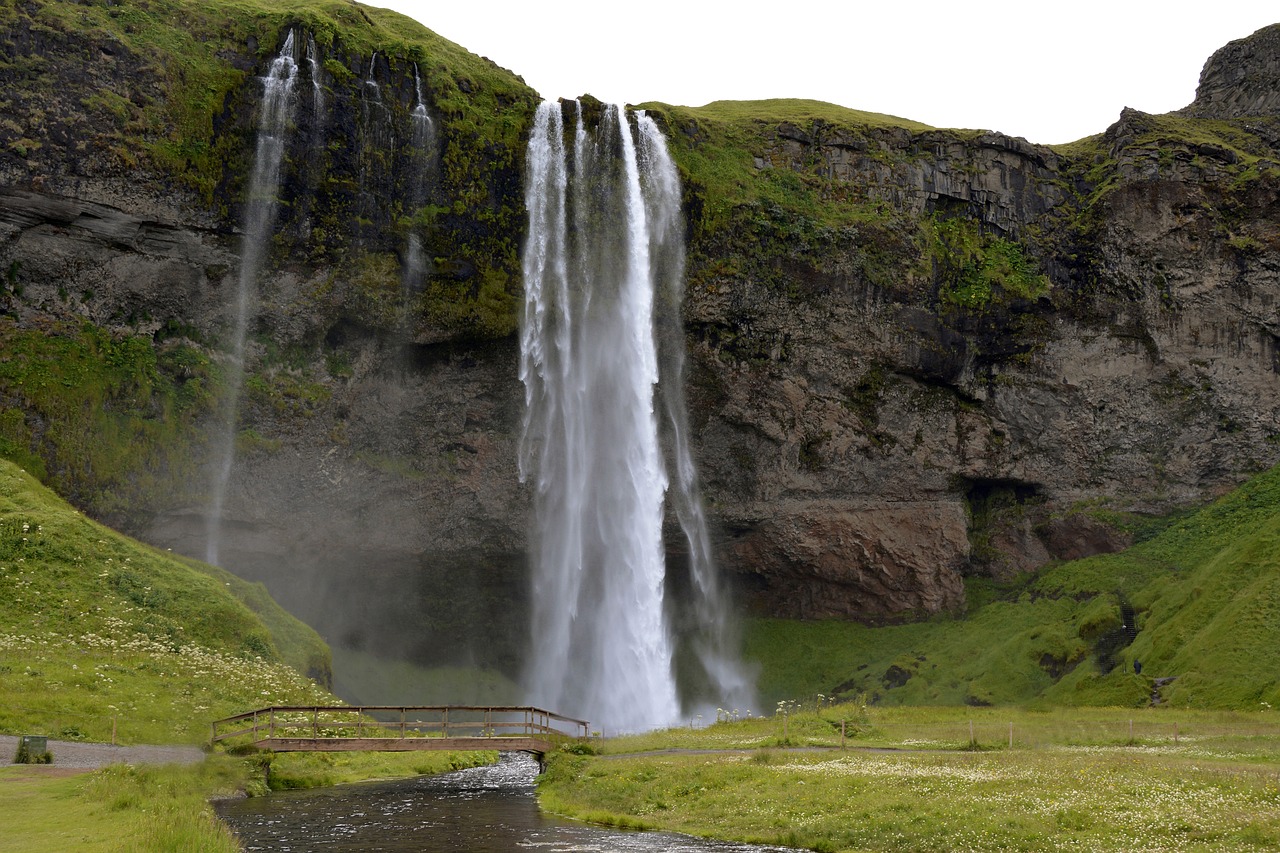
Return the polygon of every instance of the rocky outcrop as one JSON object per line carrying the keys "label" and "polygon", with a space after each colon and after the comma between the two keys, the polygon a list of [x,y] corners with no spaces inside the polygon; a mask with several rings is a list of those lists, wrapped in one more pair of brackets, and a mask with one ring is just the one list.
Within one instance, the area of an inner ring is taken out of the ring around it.
{"label": "rocky outcrop", "polygon": [[[238,262],[234,242],[215,232],[170,219],[151,218],[165,213],[145,206],[131,210],[78,198],[11,187],[0,189],[0,244],[15,284],[21,282],[23,299],[15,305],[18,311],[69,313],[104,327],[128,322],[138,332],[153,336],[169,318],[184,318],[187,323],[203,322],[205,333],[212,333],[229,304],[226,295],[232,282],[228,281]],[[110,190],[98,186],[97,197],[110,197]]]}
{"label": "rocky outcrop", "polygon": [[913,133],[902,128],[874,129],[856,134],[815,121],[806,129],[784,122],[765,138],[772,142],[764,156],[756,157],[757,168],[784,168],[814,173],[839,183],[855,186],[866,199],[885,202],[903,213],[920,215],[938,210],[967,213],[1002,233],[1019,230],[1063,202],[1068,192],[1061,186],[1061,158],[1050,149],[999,133],[985,132],[966,139],[953,132]]}
{"label": "rocky outcrop", "polygon": [[1257,31],[1250,36],[1230,42],[1212,55],[1202,70],[1194,102],[1182,111],[1186,114],[1201,118],[1230,119],[1280,115],[1280,25],[1273,25]]}
{"label": "rocky outcrop", "polygon": [[757,610],[788,618],[837,617],[870,621],[896,620],[963,608],[964,594],[960,576],[968,555],[967,520],[962,506],[954,502],[896,502],[808,501],[786,502],[743,508],[761,519],[733,540],[725,557],[732,567],[761,574],[744,577],[745,589],[756,592],[752,605]]}

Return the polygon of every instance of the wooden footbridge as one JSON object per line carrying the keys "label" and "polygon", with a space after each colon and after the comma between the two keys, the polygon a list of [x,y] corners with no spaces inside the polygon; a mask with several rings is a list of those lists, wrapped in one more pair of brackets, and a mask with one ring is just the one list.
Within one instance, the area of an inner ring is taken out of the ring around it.
{"label": "wooden footbridge", "polygon": [[589,723],[530,706],[270,706],[215,721],[212,725],[211,741],[244,744],[276,752],[301,751],[388,751],[395,752],[429,750],[478,751],[490,750],[530,752],[540,757],[565,742],[589,737]]}

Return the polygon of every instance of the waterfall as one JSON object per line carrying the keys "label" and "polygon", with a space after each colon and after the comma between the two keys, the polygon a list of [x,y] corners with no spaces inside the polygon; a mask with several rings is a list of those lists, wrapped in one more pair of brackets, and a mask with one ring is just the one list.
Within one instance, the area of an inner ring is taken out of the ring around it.
{"label": "waterfall", "polygon": [[371,91],[374,101],[380,105],[382,104],[380,87],[375,78],[377,58],[377,50],[372,53],[368,74],[365,81],[365,87],[366,91]]}
{"label": "waterfall", "polygon": [[[704,624],[699,653],[710,676],[732,681],[731,656],[722,645],[731,634],[716,585],[688,442],[680,377],[684,361],[678,310],[683,272],[678,176],[657,126],[642,113],[636,115],[636,139],[621,107],[606,107],[597,129],[586,128],[579,104],[571,151],[566,146],[561,106],[547,101],[538,110],[529,145],[526,192],[529,226],[523,262],[526,295],[521,328],[521,377],[527,392],[520,460],[521,477],[536,484],[533,568],[533,641],[528,676],[533,701],[614,730],[638,730],[674,723],[681,709],[672,665],[675,646],[664,597],[666,567],[662,531],[667,480],[655,400],[660,364],[669,372],[661,396],[675,443],[675,506],[694,555],[698,617]],[[668,328],[655,333],[655,319]]]}
{"label": "waterfall", "polygon": [[[426,203],[429,181],[432,170],[435,145],[435,127],[425,102],[419,68],[415,62],[414,73],[416,104],[411,113],[413,166],[415,171],[409,201],[415,213]],[[404,285],[406,292],[420,285],[425,268],[421,233],[419,227],[411,226],[408,236],[404,269]]]}
{"label": "waterfall", "polygon": [[319,57],[319,52],[314,37],[309,34],[307,38],[306,53],[306,60],[308,64],[312,83],[313,95],[313,112],[317,129],[322,125],[324,113],[324,102],[321,81],[321,65]]}
{"label": "waterfall", "polygon": [[391,112],[383,99],[381,87],[377,81],[378,52],[374,51],[371,56],[366,77],[360,87],[360,119],[357,130],[356,181],[360,198],[356,210],[357,217],[370,221],[379,219],[389,200],[386,196],[391,180],[390,171],[397,158],[397,144],[399,136],[393,129]]}
{"label": "waterfall", "polygon": [[659,127],[642,112],[637,117],[641,157],[653,179],[646,184],[646,201],[650,225],[652,262],[658,285],[665,285],[656,294],[655,333],[658,339],[663,406],[670,432],[670,453],[675,471],[672,502],[688,547],[691,605],[695,630],[690,639],[696,659],[703,671],[710,699],[723,707],[749,709],[754,698],[754,677],[743,665],[737,653],[739,637],[713,556],[697,475],[689,442],[688,414],[684,396],[685,342],[681,311],[685,270],[684,223],[680,215],[681,191],[677,173]]}
{"label": "waterfall", "polygon": [[295,59],[294,34],[290,31],[279,54],[262,80],[263,92],[253,169],[249,181],[238,283],[234,308],[229,368],[219,427],[213,441],[214,468],[207,521],[206,562],[218,564],[223,509],[235,453],[236,425],[243,382],[247,331],[257,298],[257,280],[275,220],[281,167],[286,147],[286,135],[292,116],[294,88],[298,69]]}
{"label": "waterfall", "polygon": [[434,133],[433,123],[430,117],[425,103],[419,66],[414,62],[415,97],[416,101],[411,115],[414,123],[414,137],[417,142],[420,132],[426,137]]}

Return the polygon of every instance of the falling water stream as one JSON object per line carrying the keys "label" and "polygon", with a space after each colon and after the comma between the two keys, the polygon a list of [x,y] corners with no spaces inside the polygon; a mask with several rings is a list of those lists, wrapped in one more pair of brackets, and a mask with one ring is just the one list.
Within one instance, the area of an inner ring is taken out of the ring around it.
{"label": "falling water stream", "polygon": [[274,793],[268,797],[225,801],[217,805],[218,814],[235,830],[244,850],[319,853],[510,853],[521,850],[540,850],[546,853],[740,853],[783,849],[711,841],[668,833],[619,831],[597,828],[544,815],[538,809],[533,786],[536,764],[527,756],[512,756],[493,766],[395,782],[371,783],[308,791]]}
{"label": "falling water stream", "polygon": [[[416,103],[411,113],[412,132],[413,174],[409,200],[415,212],[426,203],[434,159],[435,139],[435,126],[426,105],[419,68],[415,63],[414,74]],[[406,290],[411,290],[421,285],[425,266],[421,230],[415,227],[410,230],[407,240],[403,279]]]}
{"label": "falling water stream", "polygon": [[673,723],[681,711],[673,664],[676,642],[667,615],[663,518],[668,482],[655,389],[665,379],[662,401],[675,437],[675,508],[689,542],[700,635],[695,645],[715,691],[730,703],[751,689],[726,647],[730,634],[700,508],[680,384],[683,358],[678,307],[683,275],[679,179],[656,123],[637,112],[634,129],[621,107],[605,106],[596,127],[588,127],[580,103],[575,111],[572,144],[567,144],[562,105],[548,101],[539,108],[529,143],[526,188],[529,227],[524,259],[525,302],[521,331],[521,378],[526,388],[526,412],[520,462],[521,476],[536,485],[533,567],[533,645],[528,675],[531,702],[567,710],[609,730],[642,730]]}
{"label": "falling water stream", "polygon": [[244,376],[244,361],[249,323],[257,301],[257,282],[276,217],[281,168],[286,146],[286,134],[292,115],[298,66],[295,57],[295,35],[290,31],[279,54],[262,80],[263,93],[254,161],[246,203],[241,262],[234,306],[230,357],[220,423],[213,439],[213,474],[210,491],[210,505],[207,518],[206,561],[218,565],[225,498],[235,454],[236,425]]}
{"label": "falling water stream", "polygon": [[313,112],[317,127],[323,124],[324,108],[324,100],[321,82],[321,64],[320,55],[314,37],[309,34],[307,38],[306,57],[312,82],[313,94]]}

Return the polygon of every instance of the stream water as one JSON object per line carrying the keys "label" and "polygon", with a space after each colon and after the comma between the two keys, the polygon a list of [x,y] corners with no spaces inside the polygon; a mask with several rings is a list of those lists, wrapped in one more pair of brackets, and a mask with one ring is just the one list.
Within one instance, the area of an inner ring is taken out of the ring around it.
{"label": "stream water", "polygon": [[636,832],[602,829],[546,816],[539,811],[534,794],[535,761],[524,755],[505,756],[499,764],[431,777],[274,794],[267,797],[220,802],[217,813],[234,829],[245,851],[276,851],[294,853],[508,853],[527,850],[545,853],[753,853],[786,849],[708,841],[670,833]]}

